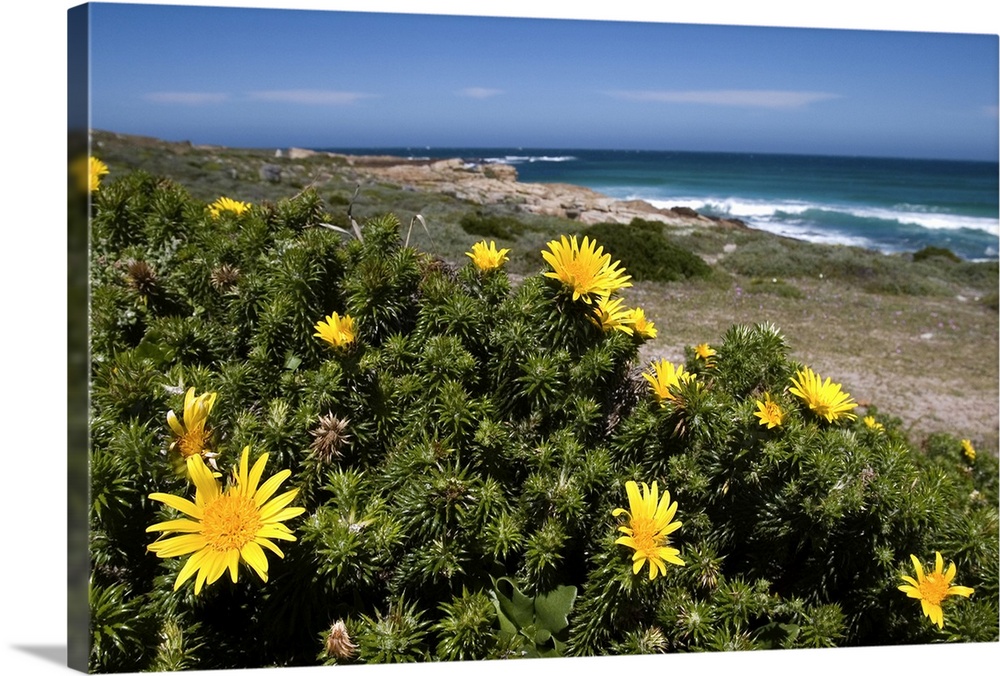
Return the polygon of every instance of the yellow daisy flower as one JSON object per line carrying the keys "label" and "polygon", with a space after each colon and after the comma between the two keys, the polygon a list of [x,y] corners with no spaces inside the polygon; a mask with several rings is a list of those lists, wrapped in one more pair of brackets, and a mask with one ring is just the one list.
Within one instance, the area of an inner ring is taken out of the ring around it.
{"label": "yellow daisy flower", "polygon": [[696,375],[685,371],[683,365],[676,366],[664,358],[652,364],[654,373],[643,372],[643,377],[649,382],[655,398],[662,405],[668,400],[675,400],[676,398],[671,389],[681,384],[693,381]]}
{"label": "yellow daisy flower", "polygon": [[354,321],[349,315],[339,316],[336,311],[332,315],[328,315],[326,319],[315,324],[316,332],[314,336],[321,338],[336,348],[345,347],[353,343],[356,337]]}
{"label": "yellow daisy flower", "polygon": [[616,540],[616,544],[621,544],[635,549],[633,556],[633,574],[638,574],[645,563],[649,562],[649,580],[655,579],[658,574],[666,574],[666,563],[684,566],[685,562],[679,558],[679,550],[670,546],[668,536],[681,527],[683,523],[672,521],[678,506],[676,502],[671,503],[669,491],[664,491],[662,498],[658,500],[657,482],[653,481],[651,489],[643,481],[641,495],[638,485],[633,480],[625,483],[630,509],[617,508],[611,513],[616,517],[625,513],[629,520],[627,526],[619,526],[618,530],[625,534]]}
{"label": "yellow daisy flower", "polygon": [[974,462],[976,458],[976,451],[969,439],[962,439],[961,442],[962,449],[965,456],[970,462]]}
{"label": "yellow daisy flower", "polygon": [[943,559],[940,552],[936,552],[936,565],[934,571],[925,575],[921,563],[914,555],[910,554],[918,579],[905,575],[901,576],[903,580],[909,584],[897,586],[899,590],[904,592],[908,597],[920,600],[923,613],[935,624],[942,629],[944,621],[942,607],[942,601],[949,596],[956,595],[968,597],[975,591],[968,587],[950,585],[956,574],[956,567],[954,562],[950,563],[947,571],[943,571]]}
{"label": "yellow daisy flower", "polygon": [[709,346],[707,343],[702,343],[694,347],[694,351],[697,357],[703,360],[708,364],[711,365],[713,361],[713,357],[717,355],[717,351]]}
{"label": "yellow daisy flower", "polygon": [[609,296],[617,290],[632,286],[629,275],[624,274],[624,268],[619,268],[620,260],[612,263],[610,254],[605,254],[602,247],[598,247],[595,242],[585,236],[581,245],[574,234],[570,240],[563,236],[560,241],[550,241],[547,245],[550,251],[542,251],[541,255],[552,267],[554,271],[544,273],[544,276],[558,280],[571,292],[574,301],[581,298],[587,303],[591,303],[591,294],[598,296]]}
{"label": "yellow daisy flower", "polygon": [[816,374],[809,367],[805,367],[796,373],[791,379],[794,386],[788,390],[796,396],[802,398],[816,415],[832,422],[842,417],[852,420],[857,417],[850,411],[858,405],[847,393],[841,391],[841,384],[832,383],[829,377],[823,382],[820,376]]}
{"label": "yellow daisy flower", "polygon": [[770,393],[765,393],[765,398],[764,402],[756,401],[758,409],[753,415],[759,418],[761,425],[767,425],[768,430],[777,426],[781,426],[783,421],[783,412],[779,406],[771,399]]}
{"label": "yellow daisy flower", "polygon": [[880,432],[885,430],[884,425],[876,420],[873,416],[869,415],[863,418],[863,421],[867,428],[876,431]]}
{"label": "yellow daisy flower", "polygon": [[110,173],[106,164],[102,161],[95,157],[89,156],[89,191],[93,192],[99,190],[102,177]]}
{"label": "yellow daisy flower", "polygon": [[632,310],[620,307],[625,300],[620,298],[613,300],[606,296],[601,296],[593,310],[595,315],[590,319],[605,331],[618,330],[632,336],[634,330],[630,324],[632,316]]}
{"label": "yellow daisy flower", "polygon": [[483,241],[477,243],[472,246],[472,251],[465,254],[472,259],[475,266],[480,270],[484,272],[499,268],[508,260],[508,254],[511,249],[505,248],[497,250],[495,241],[490,241],[489,246]]}
{"label": "yellow daisy flower", "polygon": [[290,470],[282,470],[259,485],[268,455],[263,453],[248,471],[249,445],[243,450],[238,469],[234,468],[231,482],[225,491],[198,455],[188,459],[189,473],[196,487],[195,502],[171,494],[153,493],[148,497],[176,509],[191,518],[179,518],[155,524],[147,528],[147,532],[180,533],[172,537],[162,538],[146,547],[161,559],[189,555],[174,584],[175,591],[196,572],[195,595],[199,594],[204,584],[212,584],[228,569],[233,583],[238,581],[238,564],[241,559],[249,565],[263,581],[267,581],[268,562],[263,549],[268,549],[280,557],[284,555],[271,540],[295,541],[289,528],[281,522],[298,516],[306,511],[301,507],[287,507],[298,494],[298,489],[293,489],[271,499],[282,482],[290,476]]}
{"label": "yellow daisy flower", "polygon": [[646,319],[644,312],[641,308],[636,308],[632,310],[629,322],[637,335],[646,339],[652,339],[656,337],[657,331],[653,322]]}
{"label": "yellow daisy flower", "polygon": [[212,218],[218,219],[223,212],[230,212],[239,217],[250,208],[250,204],[245,202],[237,201],[227,197],[220,197],[208,207]]}
{"label": "yellow daisy flower", "polygon": [[179,472],[183,473],[186,469],[185,463],[188,458],[196,456],[204,458],[214,467],[217,454],[208,450],[212,432],[205,425],[217,397],[217,392],[208,392],[196,396],[194,387],[187,389],[181,420],[172,409],[167,413],[167,422],[176,436],[169,448],[170,452],[179,454]]}

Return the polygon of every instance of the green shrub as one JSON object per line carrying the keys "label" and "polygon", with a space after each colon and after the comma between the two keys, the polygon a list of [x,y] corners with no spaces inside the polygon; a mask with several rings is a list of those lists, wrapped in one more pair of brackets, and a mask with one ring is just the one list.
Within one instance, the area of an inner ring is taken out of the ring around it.
{"label": "green shrub", "polygon": [[[848,415],[823,418],[789,388],[800,369],[783,335],[773,325],[736,325],[722,336],[710,363],[690,353],[684,368],[696,377],[652,388],[639,358],[642,336],[597,325],[593,298],[574,300],[558,280],[535,274],[512,286],[503,268],[482,272],[467,260],[458,269],[401,242],[399,221],[389,213],[364,220],[360,240],[326,229],[323,203],[313,194],[213,220],[202,203],[169,184],[139,175],[109,181],[107,195],[96,200],[92,261],[93,333],[90,453],[91,668],[100,671],[221,668],[742,649],[796,648],[997,640],[998,462],[986,451],[970,462],[957,438],[936,435],[924,450],[912,448],[891,418],[878,430]],[[225,482],[246,447],[250,463],[267,456],[262,481],[295,540],[276,539],[283,557],[266,550],[267,581],[240,562],[235,583],[223,566],[196,595],[190,580],[174,588],[187,556],[158,558],[146,548],[159,536],[146,528],[181,517],[161,496],[194,499],[170,410],[183,419],[185,439],[210,452]],[[589,232],[634,274],[702,275],[696,257],[665,242],[658,224],[590,228]],[[622,526],[641,531],[641,506],[627,496],[628,481],[668,491],[676,509],[662,569],[650,580],[657,553],[636,572]],[[954,583],[975,588],[971,598],[947,598],[941,630],[922,615],[920,603],[898,591],[915,555],[930,572],[937,551],[958,567]],[[155,288],[126,281],[126,260],[143,260],[155,269]],[[156,228],[134,227],[162,217],[164,203],[177,222],[170,248]],[[758,415],[766,399],[782,409],[782,424],[767,428]],[[189,388],[213,401],[208,410],[185,404]],[[321,319],[334,340],[315,337]]]}
{"label": "green shrub", "polygon": [[946,294],[950,291],[946,282],[953,273],[942,271],[926,262],[915,264],[901,256],[892,256],[853,247],[820,245],[783,238],[761,237],[743,243],[721,260],[720,265],[731,272],[752,278],[779,279],[823,278],[847,283],[871,292],[921,296]]}
{"label": "green shrub", "polygon": [[956,263],[961,262],[961,258],[948,248],[932,246],[927,246],[915,252],[914,251],[912,258],[914,262],[917,262],[933,258],[937,258]]}
{"label": "green shrub", "polygon": [[514,217],[491,214],[487,214],[477,211],[478,212],[465,214],[459,219],[459,224],[466,233],[486,238],[513,240],[525,232],[525,225]]}
{"label": "green shrub", "polygon": [[984,305],[995,311],[1000,310],[1000,293],[996,292],[992,292],[984,296],[981,301]]}
{"label": "green shrub", "polygon": [[613,258],[620,260],[634,280],[667,282],[693,278],[707,278],[711,273],[711,267],[696,255],[667,240],[663,234],[662,225],[634,218],[629,225],[609,224],[597,224],[587,229],[584,234],[600,242]]}
{"label": "green shrub", "polygon": [[769,279],[752,279],[745,287],[746,292],[752,294],[768,294],[788,298],[804,298],[805,294],[797,287],[782,280],[775,278]]}

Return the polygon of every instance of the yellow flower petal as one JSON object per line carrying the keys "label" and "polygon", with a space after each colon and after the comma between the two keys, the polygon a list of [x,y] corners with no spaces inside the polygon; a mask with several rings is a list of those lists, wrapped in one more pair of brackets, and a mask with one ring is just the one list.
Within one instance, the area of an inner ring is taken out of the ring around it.
{"label": "yellow flower petal", "polygon": [[[265,468],[266,461],[269,455],[268,453],[263,453],[254,464],[254,465],[245,481],[244,490],[249,494],[257,494],[256,501],[258,505],[262,504],[266,501],[267,497],[261,498],[260,496],[261,490],[258,489],[261,477]],[[286,470],[281,474],[285,477],[290,476],[290,471]],[[245,453],[248,453],[250,447],[246,447]]]}
{"label": "yellow flower petal", "polygon": [[255,501],[258,506],[263,505],[274,493],[280,486],[291,474],[290,470],[285,469],[271,477],[261,485],[256,494]]}
{"label": "yellow flower petal", "polygon": [[147,546],[148,550],[155,553],[161,558],[169,558],[186,555],[204,548],[206,544],[205,539],[201,533],[190,533],[157,541]]}
{"label": "yellow flower petal", "polygon": [[168,412],[167,417],[168,424],[177,436],[182,437],[187,432],[180,423],[175,413],[172,410]]}
{"label": "yellow flower petal", "polygon": [[284,558],[283,552],[272,542],[265,538],[270,537],[279,537],[282,539],[289,539],[293,541],[295,540],[294,536],[287,535],[285,536],[264,536],[262,533],[262,536],[255,539],[255,542],[262,547],[267,548],[280,558]]}
{"label": "yellow flower petal", "polygon": [[261,521],[268,526],[274,525],[284,527],[284,525],[276,522],[284,521],[298,516],[305,513],[305,509],[301,507],[286,507],[286,508],[273,515],[266,518],[263,517],[263,511]]}
{"label": "yellow flower petal", "polygon": [[175,592],[191,575],[200,570],[202,562],[211,552],[206,549],[202,549],[191,556],[186,562],[179,573],[174,585]]}
{"label": "yellow flower petal", "polygon": [[185,519],[176,519],[174,520],[158,523],[147,527],[146,532],[158,532],[162,531],[171,532],[200,532],[201,526],[198,522]]}
{"label": "yellow flower petal", "polygon": [[226,553],[226,565],[230,573],[231,582],[235,583],[238,582],[238,565],[240,558],[240,552],[237,550],[231,550]]}
{"label": "yellow flower petal", "polygon": [[256,542],[252,541],[246,544],[240,551],[242,557],[260,577],[266,583],[267,577],[268,563],[263,551]]}
{"label": "yellow flower petal", "polygon": [[175,509],[196,519],[201,519],[203,515],[203,510],[197,505],[188,500],[171,494],[157,493],[149,494],[150,499],[162,502]]}

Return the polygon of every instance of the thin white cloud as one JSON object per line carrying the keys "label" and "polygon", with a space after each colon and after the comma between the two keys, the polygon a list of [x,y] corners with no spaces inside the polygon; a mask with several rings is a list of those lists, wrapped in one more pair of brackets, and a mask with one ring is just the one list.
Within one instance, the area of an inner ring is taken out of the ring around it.
{"label": "thin white cloud", "polygon": [[200,105],[209,105],[221,103],[229,99],[229,94],[217,92],[151,92],[144,95],[143,99],[154,103],[173,104],[197,106]]}
{"label": "thin white cloud", "polygon": [[481,87],[470,87],[461,90],[457,93],[460,96],[479,99],[484,99],[489,98],[503,94],[504,90]]}
{"label": "thin white cloud", "polygon": [[799,108],[821,101],[840,98],[837,94],[813,91],[763,90],[689,90],[685,91],[657,90],[607,91],[610,96],[624,100],[648,102],[675,103],[685,103],[709,105],[741,107],[753,107],[779,109]]}
{"label": "thin white cloud", "polygon": [[312,105],[350,105],[362,99],[371,97],[374,95],[356,92],[329,90],[294,89],[296,90],[274,90],[249,92],[248,97],[252,100],[272,102],[282,102]]}

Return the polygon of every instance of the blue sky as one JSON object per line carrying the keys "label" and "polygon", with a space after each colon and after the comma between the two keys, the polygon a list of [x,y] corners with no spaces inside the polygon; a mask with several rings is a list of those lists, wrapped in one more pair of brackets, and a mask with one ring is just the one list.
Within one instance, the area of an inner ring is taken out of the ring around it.
{"label": "blue sky", "polygon": [[202,143],[259,147],[367,147],[378,146],[600,148],[770,152],[997,160],[998,37],[990,35],[599,21],[111,4],[91,4],[91,125],[96,128]]}

